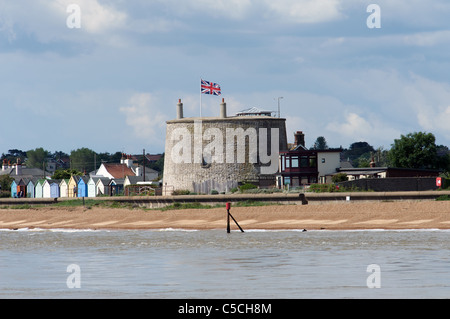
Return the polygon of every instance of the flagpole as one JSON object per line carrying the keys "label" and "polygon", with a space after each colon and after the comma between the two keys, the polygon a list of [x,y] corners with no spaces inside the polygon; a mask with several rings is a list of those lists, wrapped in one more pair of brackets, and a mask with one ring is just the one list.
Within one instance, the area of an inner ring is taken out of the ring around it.
{"label": "flagpole", "polygon": [[[200,88],[200,117],[202,117],[202,88]],[[201,80],[202,80],[201,76],[200,79]]]}

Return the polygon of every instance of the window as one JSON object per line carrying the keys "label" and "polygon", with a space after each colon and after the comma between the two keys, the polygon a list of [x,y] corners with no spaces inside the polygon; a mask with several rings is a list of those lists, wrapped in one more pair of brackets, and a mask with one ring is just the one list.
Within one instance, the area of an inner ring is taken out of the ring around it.
{"label": "window", "polygon": [[281,157],[281,171],[284,171],[285,167],[285,157],[283,154]]}
{"label": "window", "polygon": [[284,183],[285,185],[290,184],[290,177],[284,177]]}
{"label": "window", "polygon": [[308,156],[301,156],[300,168],[301,167],[308,167],[309,163],[308,158]]}
{"label": "window", "polygon": [[290,165],[294,168],[297,168],[298,166],[298,156],[292,156],[291,159],[292,162],[290,163],[293,165]]}
{"label": "window", "polygon": [[313,168],[317,167],[317,160],[316,156],[311,156],[309,159],[309,167],[313,167]]}
{"label": "window", "polygon": [[325,163],[325,158],[321,158],[321,163]]}

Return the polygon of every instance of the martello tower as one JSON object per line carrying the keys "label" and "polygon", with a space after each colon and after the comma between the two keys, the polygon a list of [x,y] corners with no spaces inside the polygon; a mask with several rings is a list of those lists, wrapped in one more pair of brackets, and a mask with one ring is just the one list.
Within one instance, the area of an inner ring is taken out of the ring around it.
{"label": "martello tower", "polygon": [[180,99],[177,105],[177,118],[166,122],[166,137],[164,171],[163,182],[166,190],[188,190],[199,193],[210,193],[212,189],[221,192],[226,192],[235,187],[241,182],[250,182],[263,187],[275,186],[275,175],[278,170],[278,152],[287,150],[285,119],[271,116],[271,111],[263,111],[253,108],[228,117],[226,104],[223,98],[218,109],[218,117],[194,117],[184,118],[183,113],[183,105]]}

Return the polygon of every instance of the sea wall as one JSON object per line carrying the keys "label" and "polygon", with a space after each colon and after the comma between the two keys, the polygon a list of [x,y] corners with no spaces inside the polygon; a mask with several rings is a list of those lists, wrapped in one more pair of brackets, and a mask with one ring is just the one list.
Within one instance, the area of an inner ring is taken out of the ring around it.
{"label": "sea wall", "polygon": [[[233,205],[239,202],[262,202],[278,204],[292,204],[299,205],[329,203],[330,202],[394,201],[417,200],[435,200],[439,197],[445,195],[450,196],[450,191],[425,191],[421,192],[346,192],[324,193],[285,193],[263,194],[228,194],[206,195],[153,196],[131,196],[103,197],[89,198],[89,201],[101,201],[125,203],[151,208],[159,208],[176,203],[199,203],[213,205],[224,205],[228,202]],[[51,205],[62,201],[73,200],[72,198],[42,199],[28,198],[6,198],[0,200],[0,209],[2,206],[23,205]],[[77,200],[83,201],[82,198]]]}

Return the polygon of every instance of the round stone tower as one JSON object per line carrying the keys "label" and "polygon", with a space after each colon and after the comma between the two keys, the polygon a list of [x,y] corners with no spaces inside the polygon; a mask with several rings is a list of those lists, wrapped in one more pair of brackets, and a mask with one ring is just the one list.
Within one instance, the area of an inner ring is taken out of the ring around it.
{"label": "round stone tower", "polygon": [[242,182],[249,182],[264,187],[275,186],[275,175],[278,170],[278,160],[279,152],[287,150],[285,119],[270,116],[271,112],[262,112],[254,109],[250,112],[242,112],[235,116],[227,117],[226,102],[222,99],[218,117],[199,117],[183,118],[183,105],[180,99],[177,105],[177,119],[167,121],[163,184],[166,195],[173,190],[188,190],[192,192],[209,194],[213,189],[219,192],[227,192]]}

